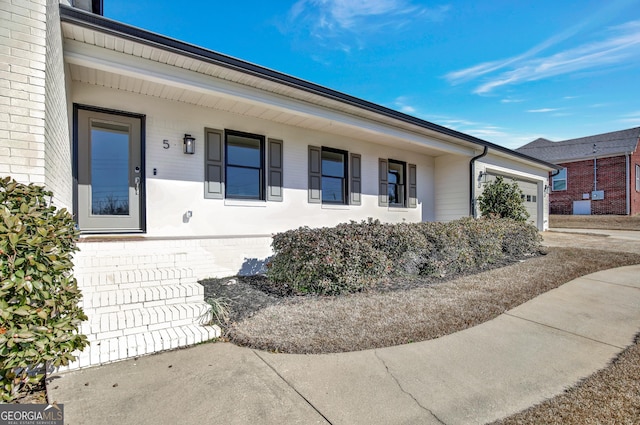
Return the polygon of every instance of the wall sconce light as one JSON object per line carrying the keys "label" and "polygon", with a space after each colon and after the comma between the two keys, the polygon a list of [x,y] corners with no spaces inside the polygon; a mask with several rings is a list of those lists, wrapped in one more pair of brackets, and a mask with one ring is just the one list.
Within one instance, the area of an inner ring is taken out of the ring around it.
{"label": "wall sconce light", "polygon": [[478,188],[482,188],[482,184],[486,183],[487,175],[487,173],[483,171],[480,171],[478,177]]}
{"label": "wall sconce light", "polygon": [[544,193],[548,195],[550,192],[550,187],[549,185],[545,185],[544,188]]}
{"label": "wall sconce light", "polygon": [[185,134],[183,141],[184,151],[185,154],[194,154],[195,152],[195,138],[193,137],[189,134]]}

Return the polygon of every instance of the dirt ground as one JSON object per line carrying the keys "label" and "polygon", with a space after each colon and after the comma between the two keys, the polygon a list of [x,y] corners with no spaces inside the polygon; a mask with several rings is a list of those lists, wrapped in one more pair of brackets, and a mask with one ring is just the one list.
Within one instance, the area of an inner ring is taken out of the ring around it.
{"label": "dirt ground", "polygon": [[590,249],[615,252],[624,252],[640,254],[640,232],[632,232],[620,233],[613,231],[608,235],[589,232],[589,229],[585,229],[584,233],[575,233],[558,231],[552,230],[543,233],[543,246],[552,247]]}

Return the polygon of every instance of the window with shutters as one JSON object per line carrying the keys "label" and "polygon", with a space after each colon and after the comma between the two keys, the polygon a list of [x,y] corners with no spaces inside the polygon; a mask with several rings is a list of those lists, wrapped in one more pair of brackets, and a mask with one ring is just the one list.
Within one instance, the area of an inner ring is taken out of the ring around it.
{"label": "window with shutters", "polygon": [[313,203],[348,205],[361,205],[361,155],[347,152],[347,151],[325,147],[309,146],[309,170],[308,202]]}
{"label": "window with shutters", "polygon": [[225,173],[226,177],[225,194],[225,198],[238,199],[251,199],[260,200],[264,199],[264,137],[242,133],[227,131],[225,135],[226,137],[226,166]]}
{"label": "window with shutters", "polygon": [[379,206],[390,207],[400,207],[417,208],[417,165],[391,159],[379,159]]}
{"label": "window with shutters", "polygon": [[406,163],[389,159],[388,168],[387,188],[389,205],[405,207],[406,191],[405,181],[406,167]]}
{"label": "window with shutters", "polygon": [[347,182],[347,152],[323,147],[321,157],[321,171],[322,203],[346,204]]}
{"label": "window with shutters", "polygon": [[636,164],[635,167],[635,174],[636,172],[635,181],[636,191],[640,192],[640,165]]}
{"label": "window with shutters", "polygon": [[283,201],[282,147],[284,143],[280,140],[268,139],[265,144],[265,136],[230,130],[205,129],[205,197],[215,199],[261,200],[274,201]]}

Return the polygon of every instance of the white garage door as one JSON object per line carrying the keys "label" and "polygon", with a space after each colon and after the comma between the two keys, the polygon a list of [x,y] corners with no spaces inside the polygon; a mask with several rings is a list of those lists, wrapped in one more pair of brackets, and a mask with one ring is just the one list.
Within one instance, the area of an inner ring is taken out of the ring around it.
{"label": "white garage door", "polygon": [[[533,181],[525,180],[503,175],[502,176],[506,182],[511,182],[516,181],[523,194],[523,198],[526,209],[530,216],[528,220],[531,223],[537,226],[538,220],[537,221],[538,207],[538,184]],[[498,174],[487,173],[487,182],[495,180]]]}

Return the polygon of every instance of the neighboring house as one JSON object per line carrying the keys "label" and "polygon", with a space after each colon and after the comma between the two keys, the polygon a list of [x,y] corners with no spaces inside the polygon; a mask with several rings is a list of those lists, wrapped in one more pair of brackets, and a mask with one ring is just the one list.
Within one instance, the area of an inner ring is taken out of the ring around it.
{"label": "neighboring house", "polygon": [[0,117],[0,172],[23,182],[43,183],[54,192],[54,204],[72,210],[82,234],[74,271],[84,295],[83,306],[90,320],[82,326],[92,344],[72,367],[84,367],[202,341],[218,334],[219,329],[197,323],[208,312],[198,278],[258,272],[271,253],[271,234],[302,226],[325,226],[372,217],[385,222],[447,221],[476,214],[475,205],[487,176],[504,175],[526,186],[532,223],[542,230],[548,226],[548,207],[544,189],[554,165],[438,125],[300,79],[101,17],[102,1],[75,1],[76,7],[53,0],[14,1],[0,0],[2,15]]}
{"label": "neighboring house", "polygon": [[521,147],[517,151],[563,167],[559,172],[551,173],[550,202],[550,214],[603,214],[634,215],[640,213],[640,152],[638,148],[640,137],[640,126],[629,129],[574,139],[555,142],[541,138]]}

